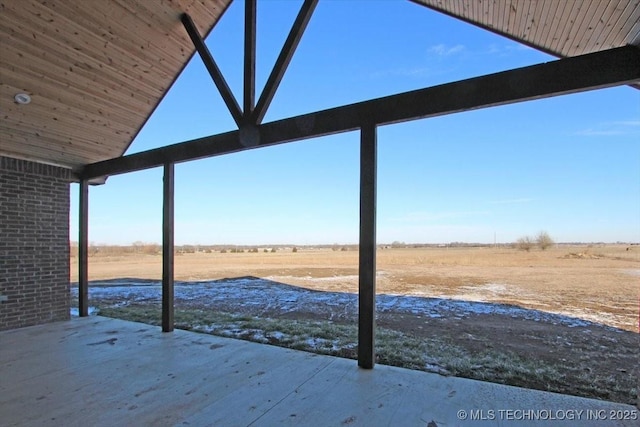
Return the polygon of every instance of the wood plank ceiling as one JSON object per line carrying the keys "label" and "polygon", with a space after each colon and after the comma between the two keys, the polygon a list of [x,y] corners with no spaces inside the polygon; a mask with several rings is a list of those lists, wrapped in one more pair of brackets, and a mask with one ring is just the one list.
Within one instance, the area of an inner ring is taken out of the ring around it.
{"label": "wood plank ceiling", "polygon": [[[186,12],[191,16],[201,34],[208,34],[232,0],[3,0],[0,4],[0,155],[27,159],[76,169],[86,164],[121,156],[126,150],[193,53],[194,48],[180,21],[180,14]],[[640,45],[640,0],[411,0],[561,57],[572,56],[631,44]],[[13,101],[16,93],[26,93],[33,98],[29,105],[21,105]]]}
{"label": "wood plank ceiling", "polygon": [[433,9],[461,19],[559,57],[570,57],[627,45],[640,45],[640,0],[411,0]]}
{"label": "wood plank ceiling", "polygon": [[[72,1],[4,0],[0,5],[0,154],[74,168],[81,165],[122,155],[193,53],[194,47],[180,21],[180,16],[184,11],[190,14],[201,34],[208,34],[231,0],[92,0]],[[29,105],[20,105],[13,101],[17,92],[31,95],[32,101]]]}

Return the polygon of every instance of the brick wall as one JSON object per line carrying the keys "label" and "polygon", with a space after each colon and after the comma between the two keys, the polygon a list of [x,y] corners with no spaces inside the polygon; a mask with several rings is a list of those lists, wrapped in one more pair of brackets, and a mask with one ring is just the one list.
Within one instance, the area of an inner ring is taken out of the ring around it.
{"label": "brick wall", "polygon": [[60,320],[69,319],[69,193],[70,171],[62,168],[0,156],[0,330],[10,329]]}

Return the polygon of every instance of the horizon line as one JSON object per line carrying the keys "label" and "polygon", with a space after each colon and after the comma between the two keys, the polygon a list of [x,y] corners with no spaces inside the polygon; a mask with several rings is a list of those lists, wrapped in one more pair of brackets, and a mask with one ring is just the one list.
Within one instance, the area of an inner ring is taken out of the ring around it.
{"label": "horizon line", "polygon": [[[206,244],[198,243],[192,243],[174,244],[175,247],[187,246],[204,247],[244,247],[248,248],[279,247],[308,247],[359,246],[359,243],[334,243],[275,243],[271,244],[267,243],[248,244],[234,243],[210,243]],[[396,241],[392,242],[384,242],[376,243],[376,246],[395,246],[399,247],[404,246],[458,246],[463,245],[472,246],[476,245],[483,246],[511,245],[516,243],[515,241],[511,242],[467,242],[463,241],[441,242],[403,242]],[[554,242],[554,245],[580,245],[595,244],[640,245],[640,242],[626,241],[566,241],[562,242]],[[146,246],[162,246],[162,243],[152,242],[144,242],[140,241],[127,244],[109,243],[89,243],[89,246],[100,246],[104,247],[109,246],[123,247]],[[78,241],[70,240],[70,246],[78,246]]]}

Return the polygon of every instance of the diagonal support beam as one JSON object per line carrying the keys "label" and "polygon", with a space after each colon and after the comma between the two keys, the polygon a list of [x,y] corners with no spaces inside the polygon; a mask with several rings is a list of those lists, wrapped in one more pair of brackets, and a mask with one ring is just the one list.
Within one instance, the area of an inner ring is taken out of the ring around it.
{"label": "diagonal support beam", "polygon": [[243,110],[245,119],[249,118],[253,112],[255,105],[255,78],[256,56],[256,20],[257,0],[245,0],[244,57],[244,85]]}
{"label": "diagonal support beam", "polygon": [[251,118],[252,124],[260,124],[263,119],[296,49],[317,4],[319,0],[305,0],[295,20],[291,30],[277,59],[275,64],[262,92]]}
{"label": "diagonal support beam", "polygon": [[363,123],[386,124],[431,117],[484,108],[640,82],[640,49],[632,46],[618,48],[559,60],[385,97],[294,117],[262,125],[257,128],[260,134],[259,144],[252,148],[242,145],[237,131],[202,138],[92,164],[85,166],[79,173],[80,178],[89,179],[161,166],[168,161],[179,162],[220,155],[244,150],[359,129]]}
{"label": "diagonal support beam", "polygon": [[229,87],[220,70],[203,40],[191,18],[187,13],[182,13],[181,20],[188,34],[192,41],[204,64],[211,76],[231,114],[239,128],[243,122],[243,115],[240,109],[239,105]]}

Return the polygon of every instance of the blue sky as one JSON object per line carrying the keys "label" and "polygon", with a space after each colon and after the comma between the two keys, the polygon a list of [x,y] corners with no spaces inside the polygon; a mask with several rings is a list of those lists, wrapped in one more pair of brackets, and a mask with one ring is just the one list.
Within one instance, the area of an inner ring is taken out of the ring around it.
{"label": "blue sky", "polygon": [[[507,242],[545,230],[557,241],[640,242],[640,91],[625,87],[609,89],[439,117],[378,128],[378,206],[377,241],[381,243],[396,241],[442,243],[457,241],[476,242]],[[320,1],[266,116],[264,122],[387,95],[553,60],[550,56],[406,1],[324,1]],[[176,165],[176,244],[306,244],[357,243],[359,222],[358,133],[352,132]],[[161,242],[162,172],[161,168],[111,177],[105,185],[90,188],[89,241],[97,243]],[[235,124],[197,54],[133,143],[127,154],[235,129]],[[257,65],[257,99],[302,2],[269,0],[258,2]],[[234,1],[206,41],[240,104],[242,99],[242,47],[243,1]],[[77,185],[72,186],[71,240],[77,240]]]}

